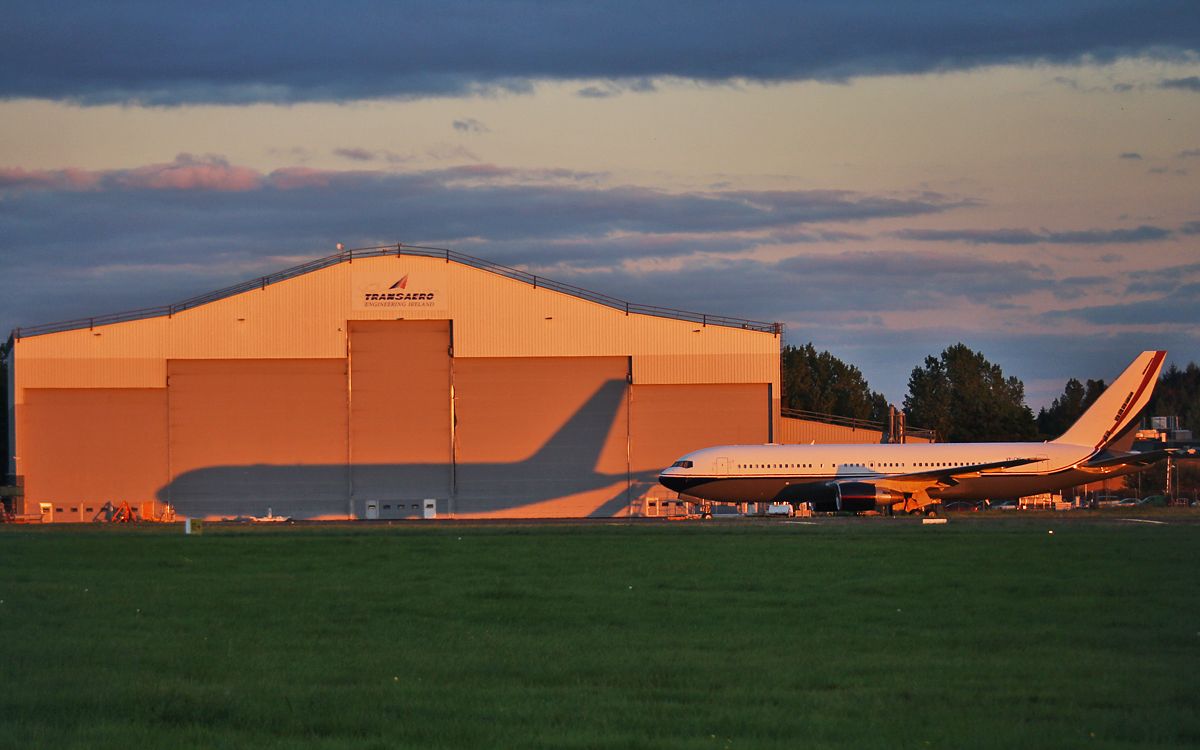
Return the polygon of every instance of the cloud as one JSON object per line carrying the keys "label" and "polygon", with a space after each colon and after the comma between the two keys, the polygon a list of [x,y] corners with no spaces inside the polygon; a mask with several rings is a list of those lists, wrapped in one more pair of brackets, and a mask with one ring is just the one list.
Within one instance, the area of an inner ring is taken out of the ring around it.
{"label": "cloud", "polygon": [[576,91],[576,95],[582,98],[601,99],[617,97],[627,92],[644,93],[657,91],[657,87],[652,79],[642,78],[641,79],[609,80],[586,86]]}
{"label": "cloud", "polygon": [[29,170],[18,168],[0,168],[0,191],[26,189],[86,189],[95,186],[100,179],[94,172],[78,169],[50,170]]}
{"label": "cloud", "polygon": [[1200,318],[1200,263],[1145,269],[1129,272],[1123,296],[1129,300],[1070,309],[1049,311],[1042,316],[1047,321],[1077,320],[1098,326],[1108,326],[1124,329],[1132,327],[1158,327],[1166,330],[1177,329],[1194,331],[1194,321]]}
{"label": "cloud", "polygon": [[1075,78],[1064,76],[1056,76],[1050,80],[1055,83],[1077,92],[1088,94],[1126,93],[1142,87],[1129,83],[1121,82],[1105,85],[1085,85]]}
{"label": "cloud", "polygon": [[[324,255],[338,242],[360,246],[399,241],[444,244],[510,264],[544,263],[593,269],[645,257],[669,258],[708,253],[739,253],[765,244],[846,242],[860,235],[823,224],[936,213],[953,209],[962,202],[929,193],[904,195],[830,191],[730,191],[678,192],[599,184],[595,175],[564,170],[516,170],[481,164],[426,171],[334,170],[294,167],[262,172],[232,164],[220,157],[181,155],[171,162],[120,170],[0,170],[0,259],[13,292],[0,299],[0,322],[17,323],[85,315],[120,307],[98,293],[94,277],[105,274],[113,293],[136,298],[128,289],[144,289],[143,279],[128,269],[154,267],[162,289],[192,289],[193,265],[262,273],[291,263],[268,262],[282,252],[307,257]],[[228,283],[239,278],[208,274],[202,278]]]}
{"label": "cloud", "polygon": [[187,154],[180,154],[173,163],[153,165],[109,174],[109,182],[124,189],[229,191],[240,192],[258,189],[263,181],[259,173],[249,168],[230,165],[224,158],[212,155],[197,157]]}
{"label": "cloud", "polygon": [[1187,77],[1174,79],[1164,79],[1160,84],[1162,88],[1200,92],[1200,76],[1191,76]]}
{"label": "cloud", "polygon": [[1119,155],[1119,159],[1130,160],[1142,160],[1142,154],[1135,152],[1124,152]]}
{"label": "cloud", "polygon": [[[467,223],[481,224],[494,237],[543,236],[564,231],[589,234],[615,232],[719,232],[764,230],[831,221],[859,221],[942,212],[965,204],[931,192],[907,196],[819,190],[777,191],[720,191],[676,193],[640,187],[597,187],[580,183],[593,175],[562,170],[511,170],[483,164],[420,172],[337,171],[295,167],[264,173],[231,164],[217,156],[194,157],[183,153],[174,162],[122,170],[88,172],[81,170],[44,173],[13,171],[7,181],[15,189],[57,192],[57,201],[64,205],[99,200],[81,194],[82,188],[104,188],[106,202],[131,192],[147,193],[137,200],[159,200],[151,194],[167,190],[201,192],[253,191],[258,194],[242,201],[293,206],[302,212],[308,200],[352,213],[377,209],[380,216],[410,209],[415,213],[404,222],[427,237],[452,238],[475,236],[476,231],[462,231]],[[196,208],[205,208],[203,199],[196,198]]]}
{"label": "cloud", "polygon": [[1200,157],[1200,149],[1189,149],[1181,151],[1177,154],[1177,158],[1185,159],[1190,158],[1196,158]]}
{"label": "cloud", "polygon": [[594,99],[609,98],[620,95],[620,89],[591,85],[583,88],[577,91],[576,95],[583,98],[590,98]]}
{"label": "cloud", "polygon": [[377,160],[377,153],[373,151],[361,148],[337,148],[332,152],[337,156],[354,161],[361,161],[366,162]]}
{"label": "cloud", "polygon": [[1193,281],[1200,282],[1200,264],[1187,264],[1154,269],[1147,269],[1134,271],[1129,274],[1129,282],[1126,288],[1126,294],[1142,296],[1149,294],[1162,294],[1176,290],[1183,284]]}
{"label": "cloud", "polygon": [[1049,244],[1080,244],[1095,245],[1140,243],[1167,240],[1173,236],[1173,232],[1165,228],[1144,225],[1130,229],[1060,231],[1017,229],[978,230],[899,230],[889,234],[895,238],[925,242],[962,242],[973,244],[1026,245]]}
{"label": "cloud", "polygon": [[1117,326],[1121,327],[1140,326],[1172,326],[1194,331],[1194,321],[1200,319],[1200,282],[1176,285],[1168,292],[1151,299],[1049,312],[1044,317],[1051,321],[1070,319],[1082,321],[1099,326]]}
{"label": "cloud", "polygon": [[473,118],[466,118],[453,121],[452,126],[455,130],[460,132],[477,134],[490,132],[490,129],[480,121]]}
{"label": "cloud", "polygon": [[403,155],[384,150],[372,150],[356,147],[333,148],[333,155],[352,161],[368,163],[372,162],[389,164],[394,165],[407,163],[413,161],[414,157],[409,155]]}
{"label": "cloud", "polygon": [[[650,300],[662,306],[703,310],[760,320],[804,321],[805,329],[845,324],[852,319],[863,321],[885,313],[958,309],[967,304],[999,309],[1033,293],[1046,290],[1067,299],[1109,284],[1104,277],[1059,278],[1050,268],[1026,261],[995,260],[964,255],[894,251],[850,251],[837,254],[803,252],[774,262],[748,257],[688,255],[686,262],[653,268],[581,264],[555,267],[554,274],[574,283],[634,300]],[[715,241],[692,240],[701,249],[714,249]]]}
{"label": "cloud", "polygon": [[[1187,1],[1157,0],[1142,2],[1075,0],[1026,5],[1016,14],[1007,3],[849,4],[833,0],[793,3],[758,0],[732,5],[714,0],[656,2],[652,10],[635,0],[598,3],[574,0],[542,5],[515,0],[466,5],[420,0],[400,4],[378,0],[348,0],[335,6],[220,1],[201,4],[182,2],[99,4],[85,0],[57,3],[18,0],[8,4],[0,34],[0,97],[58,99],[90,104],[121,102],[151,104],[341,101],[385,97],[407,98],[526,91],[538,80],[599,81],[628,90],[647,90],[658,78],[714,82],[842,81],[861,76],[922,73],[1004,64],[1107,62],[1131,55],[1180,60],[1198,49],[1200,17]],[[1191,79],[1171,79],[1162,85],[1192,89]],[[103,29],[103,33],[80,33],[79,29]]]}
{"label": "cloud", "polygon": [[264,179],[261,174],[249,168],[230,165],[223,157],[208,155],[199,157],[184,153],[178,155],[173,162],[145,166],[131,169],[100,172],[75,168],[59,170],[27,170],[19,168],[0,168],[0,192],[18,190],[57,190],[74,191],[100,188],[132,190],[229,191],[247,191],[262,187]]}

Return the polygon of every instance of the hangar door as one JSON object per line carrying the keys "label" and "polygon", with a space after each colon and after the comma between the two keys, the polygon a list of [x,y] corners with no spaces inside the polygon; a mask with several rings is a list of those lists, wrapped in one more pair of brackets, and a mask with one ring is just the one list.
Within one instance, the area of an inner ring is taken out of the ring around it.
{"label": "hangar door", "polygon": [[28,509],[38,502],[51,502],[56,520],[89,521],[104,502],[137,504],[155,499],[155,495],[167,482],[166,389],[33,389],[26,389],[26,403],[18,406],[20,449]]}
{"label": "hangar door", "polygon": [[349,321],[351,481],[356,516],[400,517],[421,515],[421,499],[433,498],[445,501],[451,494],[450,321]]}
{"label": "hangar door", "polygon": [[201,517],[274,514],[305,518],[347,515],[347,476],[346,363],[344,359],[230,359],[226,360],[168,360],[169,459],[172,478],[168,499],[182,515]]}
{"label": "hangar door", "polygon": [[709,446],[725,444],[762,444],[768,441],[771,413],[768,384],[671,384],[667,385],[634,385],[631,399],[632,467],[634,472],[656,472],[669,465],[685,453]]}
{"label": "hangar door", "polygon": [[656,483],[658,473],[686,453],[710,446],[726,444],[761,444],[767,442],[772,411],[768,384],[669,384],[665,385],[634,385],[631,398],[631,466],[633,478],[631,493],[634,501],[662,496],[665,490]]}
{"label": "hangar door", "polygon": [[457,488],[454,511],[457,515],[576,516],[604,512],[610,503],[624,509],[627,491],[628,361],[626,357],[534,357],[526,358],[454,358],[456,432],[455,439]]}

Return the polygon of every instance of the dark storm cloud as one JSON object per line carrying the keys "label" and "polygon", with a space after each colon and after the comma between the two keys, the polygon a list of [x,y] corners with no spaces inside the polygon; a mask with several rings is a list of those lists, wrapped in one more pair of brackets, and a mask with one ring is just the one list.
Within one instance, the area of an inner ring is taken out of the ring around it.
{"label": "dark storm cloud", "polygon": [[[153,104],[342,101],[373,97],[412,97],[529,90],[531,81],[542,79],[601,79],[636,90],[657,78],[724,81],[844,80],[858,76],[952,70],[1002,63],[1108,61],[1135,54],[1171,59],[1198,49],[1200,18],[1192,0],[1062,0],[1047,3],[975,2],[846,3],[840,0],[731,2],[695,0],[530,3],[521,1],[478,3],[365,0],[325,3],[310,0],[206,3],[157,1],[113,3],[17,1],[6,5],[0,40],[0,96],[68,99],[85,103],[134,102]],[[1190,89],[1187,78],[1163,83]]]}
{"label": "dark storm cloud", "polygon": [[1061,231],[1017,229],[981,230],[900,230],[889,234],[900,239],[928,242],[961,242],[973,244],[1028,245],[1045,244],[1082,244],[1095,245],[1137,243],[1166,240],[1173,237],[1173,232],[1165,228],[1143,225],[1132,229]]}

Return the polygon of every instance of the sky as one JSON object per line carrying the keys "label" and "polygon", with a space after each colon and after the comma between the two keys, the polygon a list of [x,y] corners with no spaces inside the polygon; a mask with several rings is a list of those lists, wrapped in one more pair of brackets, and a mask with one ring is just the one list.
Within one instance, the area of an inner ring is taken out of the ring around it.
{"label": "sky", "polygon": [[638,303],[784,323],[786,343],[824,348],[862,370],[873,388],[901,404],[912,369],[958,341],[1024,381],[1034,410],[1060,395],[1067,377],[1112,379],[1140,350],[1165,348],[1179,366],[1200,358],[1200,12],[1195,0],[995,2],[753,2],[303,2],[10,2],[0,36],[0,329],[166,304],[352,247],[400,242],[446,247]]}

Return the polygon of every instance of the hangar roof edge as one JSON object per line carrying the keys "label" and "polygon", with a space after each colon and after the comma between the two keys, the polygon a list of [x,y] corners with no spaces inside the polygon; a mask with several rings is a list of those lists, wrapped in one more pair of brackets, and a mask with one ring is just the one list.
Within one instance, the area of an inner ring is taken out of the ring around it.
{"label": "hangar roof edge", "polygon": [[32,326],[13,328],[7,346],[21,338],[169,315],[319,270],[358,258],[379,256],[406,255],[440,258],[530,284],[535,287],[545,288],[626,312],[781,335],[783,327],[781,323],[773,323],[632,303],[597,292],[532,274],[448,249],[398,243],[391,245],[342,250],[336,254],[317,259],[273,273],[168,305]]}

